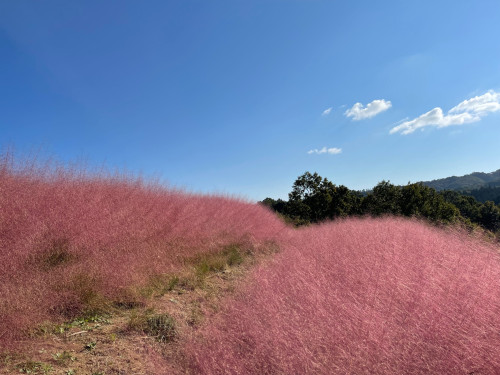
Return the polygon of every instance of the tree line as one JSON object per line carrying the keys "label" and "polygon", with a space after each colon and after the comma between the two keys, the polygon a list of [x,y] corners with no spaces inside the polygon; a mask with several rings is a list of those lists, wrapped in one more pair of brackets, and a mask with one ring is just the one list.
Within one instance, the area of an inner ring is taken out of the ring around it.
{"label": "tree line", "polygon": [[468,191],[463,191],[463,194],[473,196],[477,201],[482,202],[491,201],[498,205],[500,204],[500,186],[485,186],[480,188]]}
{"label": "tree line", "polygon": [[404,186],[394,185],[387,181],[380,182],[370,191],[361,192],[349,189],[342,185],[337,186],[326,178],[321,177],[316,173],[306,172],[295,180],[287,200],[267,198],[260,202],[278,213],[288,221],[296,225],[302,225],[351,216],[357,216],[368,215],[377,216],[389,214],[403,216],[424,218],[433,222],[446,224],[460,222],[470,227],[478,226],[495,233],[500,232],[500,207],[492,201],[480,202],[473,197],[449,190],[437,191],[420,183],[409,183]]}

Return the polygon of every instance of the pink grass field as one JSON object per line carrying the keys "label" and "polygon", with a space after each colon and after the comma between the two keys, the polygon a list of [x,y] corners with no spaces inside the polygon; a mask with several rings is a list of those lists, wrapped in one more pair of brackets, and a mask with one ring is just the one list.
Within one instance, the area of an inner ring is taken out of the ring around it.
{"label": "pink grass field", "polygon": [[446,231],[412,220],[386,218],[382,219],[351,219],[290,232],[282,251],[270,265],[256,269],[248,286],[236,299],[228,300],[224,311],[216,316],[188,346],[195,373],[210,374],[500,374],[500,260],[497,248],[453,231]]}
{"label": "pink grass field", "polygon": [[[274,241],[282,250],[269,261],[255,268],[242,290],[225,300],[221,312],[210,317],[185,344],[185,356],[191,360],[193,374],[500,374],[500,261],[498,246],[478,240],[458,231],[439,229],[418,221],[392,218],[342,220],[298,230],[287,227],[268,210],[258,205],[218,196],[200,196],[167,189],[131,178],[93,175],[65,170],[15,166],[7,157],[0,160],[0,349],[14,349],[27,330],[46,320],[66,320],[69,312],[79,312],[87,291],[115,301],[132,286],[144,283],[152,274],[176,271],[184,258],[219,249],[225,244],[243,241],[261,242]],[[160,358],[158,372],[162,374]]]}
{"label": "pink grass field", "polygon": [[259,205],[217,196],[199,196],[166,189],[158,185],[146,184],[132,178],[101,176],[69,171],[65,169],[30,167],[28,163],[21,167],[7,155],[0,159],[0,348],[11,348],[24,332],[47,319],[63,318],[73,311],[78,312],[83,299],[90,299],[94,293],[110,299],[116,298],[132,285],[139,285],[153,274],[175,270],[185,258],[204,252],[215,251],[225,244],[240,241],[270,241],[286,226],[270,212]]}

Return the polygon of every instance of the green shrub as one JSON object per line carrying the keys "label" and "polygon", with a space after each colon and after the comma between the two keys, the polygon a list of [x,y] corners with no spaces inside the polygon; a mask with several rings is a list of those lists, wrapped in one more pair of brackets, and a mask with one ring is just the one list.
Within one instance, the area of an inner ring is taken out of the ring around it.
{"label": "green shrub", "polygon": [[177,334],[176,324],[174,318],[168,314],[154,314],[152,310],[147,310],[141,314],[132,314],[128,324],[128,329],[135,331],[140,331],[145,333],[150,336],[155,337],[160,342],[166,343],[172,341],[176,338]]}
{"label": "green shrub", "polygon": [[160,342],[168,342],[172,341],[176,338],[177,334],[176,328],[175,321],[170,315],[166,314],[157,314],[159,315],[154,315],[147,318],[147,327],[145,331],[148,335],[154,336]]}

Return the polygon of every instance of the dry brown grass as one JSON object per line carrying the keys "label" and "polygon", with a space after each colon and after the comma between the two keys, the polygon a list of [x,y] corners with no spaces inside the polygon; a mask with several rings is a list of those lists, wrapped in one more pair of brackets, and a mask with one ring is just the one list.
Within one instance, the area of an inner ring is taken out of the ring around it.
{"label": "dry brown grass", "polygon": [[46,323],[30,331],[30,338],[23,343],[23,351],[4,353],[0,357],[0,374],[17,374],[21,373],[67,375],[89,374],[94,375],[181,373],[189,372],[189,364],[183,349],[184,342],[196,334],[197,329],[206,319],[219,310],[221,300],[233,294],[245,280],[247,273],[256,264],[267,260],[278,248],[272,243],[255,244],[239,243],[223,247],[220,251],[186,259],[182,270],[176,273],[152,276],[150,282],[130,292],[144,303],[134,305],[108,306],[108,311],[78,318],[63,324]]}

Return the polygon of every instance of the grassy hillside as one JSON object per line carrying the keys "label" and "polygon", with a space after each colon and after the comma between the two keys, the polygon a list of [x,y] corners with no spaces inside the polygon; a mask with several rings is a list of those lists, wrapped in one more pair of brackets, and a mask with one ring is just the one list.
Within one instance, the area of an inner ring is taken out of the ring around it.
{"label": "grassy hillside", "polygon": [[11,348],[32,329],[45,320],[62,322],[79,316],[104,312],[115,306],[133,306],[141,302],[140,289],[155,279],[179,270],[202,254],[216,254],[233,244],[248,243],[256,246],[274,239],[285,227],[272,213],[258,205],[216,196],[198,196],[170,190],[125,177],[91,176],[65,170],[43,170],[14,164],[5,157],[0,165],[0,349]]}
{"label": "grassy hillside", "polygon": [[226,308],[190,347],[196,373],[209,374],[495,374],[500,366],[500,260],[498,249],[472,239],[460,233],[446,232],[415,221],[386,218],[382,219],[350,219],[294,232],[288,244],[271,265],[255,270],[252,282],[237,299],[228,300]]}
{"label": "grassy hillside", "polygon": [[65,374],[346,374],[431,373],[454,374],[492,374],[500,365],[500,260],[497,246],[452,230],[445,231],[414,220],[385,217],[374,219],[344,219],[300,229],[289,227],[263,206],[229,198],[187,194],[122,176],[92,175],[70,170],[16,164],[6,156],[0,163],[0,373]]}

